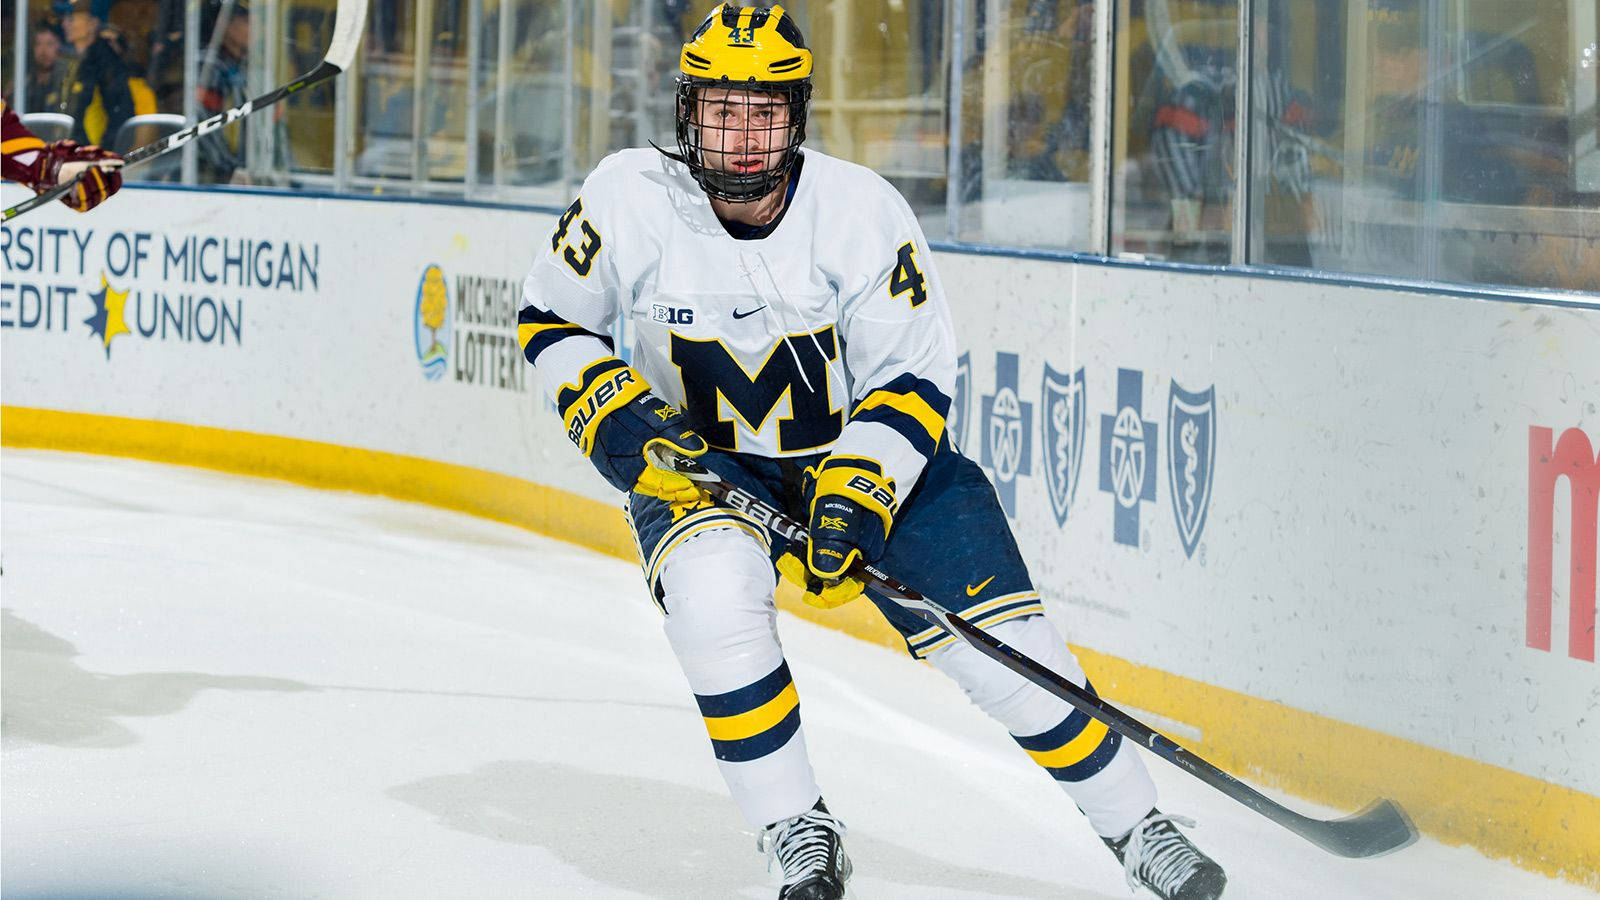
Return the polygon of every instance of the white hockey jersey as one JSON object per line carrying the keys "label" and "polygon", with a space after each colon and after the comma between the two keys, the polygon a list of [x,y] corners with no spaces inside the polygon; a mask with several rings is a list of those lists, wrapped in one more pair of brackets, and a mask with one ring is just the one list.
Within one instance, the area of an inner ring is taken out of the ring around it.
{"label": "white hockey jersey", "polygon": [[577,386],[584,368],[614,353],[609,336],[617,316],[629,317],[633,364],[658,396],[680,408],[712,447],[774,458],[832,452],[875,459],[905,497],[940,443],[955,378],[954,341],[948,307],[920,228],[902,196],[880,176],[865,168],[806,149],[795,191],[782,218],[766,237],[741,241],[729,235],[685,167],[652,149],[629,149],[607,156],[590,175],[526,278],[518,331],[525,357],[535,365],[552,399]]}

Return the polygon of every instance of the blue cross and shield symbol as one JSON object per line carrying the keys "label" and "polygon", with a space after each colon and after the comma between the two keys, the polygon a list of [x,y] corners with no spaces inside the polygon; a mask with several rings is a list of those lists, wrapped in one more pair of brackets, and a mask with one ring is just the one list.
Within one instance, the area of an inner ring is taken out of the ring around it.
{"label": "blue cross and shield symbol", "polygon": [[1086,432],[1085,411],[1085,369],[1081,367],[1071,376],[1054,370],[1046,363],[1043,376],[1041,422],[1045,460],[1044,475],[1051,507],[1059,527],[1064,525],[1079,484]]}
{"label": "blue cross and shield symbol", "polygon": [[997,352],[995,393],[982,398],[982,464],[994,471],[996,492],[1008,517],[1016,517],[1016,478],[1031,474],[1031,421],[1033,404],[1021,401],[1018,392],[1019,358],[1017,354]]}
{"label": "blue cross and shield symbol", "polygon": [[1118,367],[1116,414],[1101,416],[1100,451],[1100,489],[1113,494],[1115,499],[1113,529],[1114,540],[1120,544],[1137,547],[1139,543],[1139,502],[1154,502],[1156,489],[1157,424],[1141,418],[1143,372]]}
{"label": "blue cross and shield symbol", "polygon": [[1212,492],[1216,441],[1216,409],[1214,385],[1200,392],[1189,392],[1173,380],[1170,387],[1167,421],[1168,449],[1168,468],[1174,514],[1186,555],[1192,559],[1204,527]]}

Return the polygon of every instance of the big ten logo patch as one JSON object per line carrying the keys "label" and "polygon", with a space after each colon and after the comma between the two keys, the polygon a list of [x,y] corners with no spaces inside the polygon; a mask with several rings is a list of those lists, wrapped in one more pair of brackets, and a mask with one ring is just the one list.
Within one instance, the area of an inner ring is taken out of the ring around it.
{"label": "big ten logo patch", "polygon": [[1565,478],[1570,506],[1570,526],[1566,534],[1568,546],[1568,657],[1593,663],[1596,651],[1597,538],[1600,534],[1600,459],[1587,433],[1577,428],[1568,428],[1557,438],[1551,427],[1530,426],[1528,444],[1528,538],[1526,624],[1526,646],[1549,652],[1552,641],[1556,525],[1555,514],[1558,485]]}
{"label": "big ten logo patch", "polygon": [[522,301],[520,280],[470,273],[450,273],[437,264],[428,264],[420,275],[415,300],[413,323],[415,352],[426,378],[441,381],[447,373],[455,383],[493,389],[523,392],[530,390],[530,366],[524,359],[518,337],[518,312]]}
{"label": "big ten logo patch", "polygon": [[651,319],[656,322],[671,325],[692,325],[695,321],[695,314],[692,308],[672,306],[660,303],[651,305]]}
{"label": "big ten logo patch", "polygon": [[982,402],[982,464],[994,471],[996,491],[1006,515],[1013,518],[1017,515],[1016,498],[1016,482],[1019,477],[1031,475],[1031,423],[1033,404],[1022,401],[1018,393],[1019,377],[1019,358],[1017,354],[997,352],[995,392],[984,396]]}

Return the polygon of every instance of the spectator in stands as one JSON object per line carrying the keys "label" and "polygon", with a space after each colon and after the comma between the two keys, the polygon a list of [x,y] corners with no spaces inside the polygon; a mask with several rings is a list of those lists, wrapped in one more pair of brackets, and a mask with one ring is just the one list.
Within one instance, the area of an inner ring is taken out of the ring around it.
{"label": "spectator in stands", "polygon": [[61,59],[65,43],[63,35],[54,23],[42,21],[35,26],[32,38],[31,60],[29,67],[25,110],[31,112],[62,111],[64,101],[63,80],[68,64]]}
{"label": "spectator in stands", "polygon": [[68,41],[77,52],[63,79],[65,97],[64,110],[76,120],[73,139],[83,145],[113,140],[123,122],[133,114],[133,102],[128,83],[129,73],[125,63],[110,43],[101,37],[104,10],[92,0],[72,0],[63,11],[63,28]]}
{"label": "spectator in stands", "polygon": [[[214,65],[201,72],[197,93],[203,117],[208,117],[247,101],[247,58],[251,35],[251,28],[248,4],[236,1],[220,34]],[[241,120],[197,140],[201,181],[213,183],[228,183],[235,180],[244,180],[246,122]]]}

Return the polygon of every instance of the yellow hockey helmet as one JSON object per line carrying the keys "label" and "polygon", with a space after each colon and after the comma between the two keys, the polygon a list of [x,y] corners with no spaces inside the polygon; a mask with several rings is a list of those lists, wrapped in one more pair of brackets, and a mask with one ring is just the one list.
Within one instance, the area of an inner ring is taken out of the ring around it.
{"label": "yellow hockey helmet", "polygon": [[724,2],[713,10],[681,49],[680,70],[683,75],[710,81],[751,82],[789,82],[808,79],[812,72],[813,58],[798,27],[782,6],[742,8]]}
{"label": "yellow hockey helmet", "polygon": [[[714,8],[681,49],[677,117],[678,156],[708,195],[740,203],[761,198],[782,185],[795,163],[804,139],[814,60],[799,27],[781,6],[742,8],[725,2]],[[714,113],[708,98],[717,97]]]}

